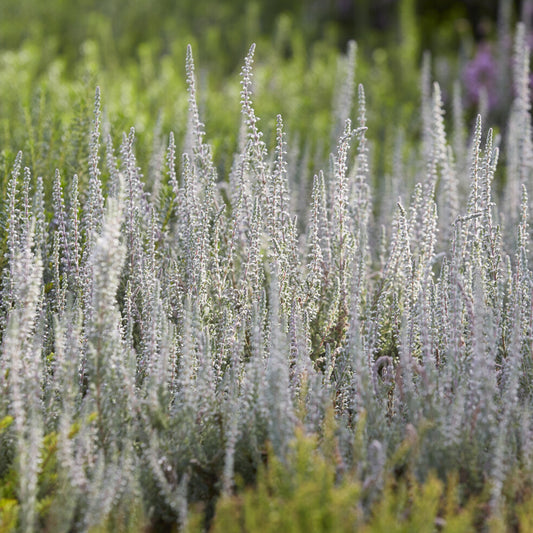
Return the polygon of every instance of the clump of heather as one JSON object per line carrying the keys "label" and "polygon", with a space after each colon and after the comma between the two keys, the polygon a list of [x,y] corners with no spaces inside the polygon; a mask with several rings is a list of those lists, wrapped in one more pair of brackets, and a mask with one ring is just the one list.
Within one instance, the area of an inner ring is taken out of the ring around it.
{"label": "clump of heather", "polygon": [[174,132],[156,134],[150,167],[141,170],[137,162],[135,129],[125,132],[116,146],[96,91],[93,121],[86,136],[86,157],[72,175],[35,176],[27,154],[19,152],[12,166],[1,216],[5,258],[2,269],[0,328],[0,523],[19,531],[140,530],[143,526],[192,528],[190,508],[200,503],[209,525],[219,496],[230,497],[244,484],[253,484],[267,460],[290,468],[296,434],[316,439],[317,452],[335,470],[331,485],[351,480],[360,488],[350,496],[360,518],[385,494],[391,495],[390,480],[410,479],[434,488],[456,475],[464,500],[485,494],[490,519],[505,520],[506,486],[513,475],[533,475],[533,301],[529,217],[533,160],[528,52],[523,25],[517,27],[513,57],[515,94],[504,139],[479,117],[466,135],[459,91],[454,92],[452,130],[448,133],[440,85],[430,83],[429,62],[423,70],[420,145],[409,156],[399,133],[392,173],[377,177],[372,166],[381,148],[368,125],[366,95],[373,89],[357,84],[355,42],[340,65],[343,78],[334,107],[334,148],[325,167],[309,174],[308,156],[293,149],[282,117],[263,117],[275,132],[273,146],[266,143],[254,105],[253,80],[254,45],[250,48],[241,71],[241,122],[238,147],[227,176],[219,174],[200,113],[192,48],[187,48],[188,119],[181,147]]}

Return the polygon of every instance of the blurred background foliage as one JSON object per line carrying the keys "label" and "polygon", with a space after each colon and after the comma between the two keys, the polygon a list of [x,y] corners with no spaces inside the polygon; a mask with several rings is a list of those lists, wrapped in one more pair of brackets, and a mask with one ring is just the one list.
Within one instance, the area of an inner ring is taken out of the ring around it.
{"label": "blurred background foliage", "polygon": [[[170,53],[177,38],[199,42],[203,60],[227,73],[237,67],[250,42],[262,37],[270,38],[275,32],[281,16],[290,16],[308,44],[324,39],[342,48],[348,40],[354,39],[377,44],[390,43],[397,35],[397,21],[409,4],[418,15],[420,38],[424,48],[431,48],[448,40],[455,40],[470,29],[477,38],[484,38],[491,32],[498,15],[498,0],[470,0],[460,1],[438,0],[252,0],[227,0],[200,2],[192,0],[53,0],[42,2],[31,0],[3,0],[0,6],[0,46],[4,49],[17,49],[27,40],[48,44],[48,52],[74,62],[82,56],[83,42],[95,39],[102,47],[102,56],[112,67],[114,61],[128,59],[137,54],[140,44],[157,41],[160,54]],[[514,11],[520,10],[520,3],[514,1]]]}
{"label": "blurred background foliage", "polygon": [[[239,70],[251,42],[256,42],[255,105],[267,143],[272,144],[276,114],[282,113],[291,145],[304,153],[322,154],[321,160],[308,162],[308,167],[324,167],[335,142],[336,132],[332,111],[338,87],[342,86],[343,58],[351,39],[358,43],[354,82],[364,84],[367,100],[369,136],[377,148],[371,152],[378,176],[390,171],[400,123],[407,144],[420,136],[420,67],[425,49],[432,51],[431,78],[440,81],[447,110],[451,109],[452,82],[463,79],[469,63],[475,61],[478,44],[495,43],[521,17],[527,22],[531,17],[530,0],[468,0],[460,2],[441,0],[225,0],[200,2],[195,0],[1,0],[0,7],[0,169],[6,172],[19,148],[38,173],[51,177],[56,167],[68,176],[83,170],[75,167],[87,148],[84,139],[92,119],[92,98],[97,84],[102,90],[104,112],[116,147],[131,126],[136,126],[139,166],[147,168],[151,154],[171,130],[182,140],[186,126],[187,100],[184,69],[186,44],[191,43],[197,66],[200,109],[221,175],[227,174],[236,145],[240,121]],[[479,94],[470,95],[463,87],[470,122],[479,108]],[[489,122],[498,126],[499,109],[506,107],[500,116],[507,116],[508,102],[502,99],[490,110]]]}

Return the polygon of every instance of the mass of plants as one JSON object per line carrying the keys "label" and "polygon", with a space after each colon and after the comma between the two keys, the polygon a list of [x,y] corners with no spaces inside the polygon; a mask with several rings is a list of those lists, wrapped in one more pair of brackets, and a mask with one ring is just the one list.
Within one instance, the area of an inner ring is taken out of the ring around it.
{"label": "mass of plants", "polygon": [[302,27],[303,2],[263,20],[263,4],[221,3],[211,15],[227,20],[241,10],[229,56],[216,60],[222,28],[208,25],[202,38],[181,19],[182,35],[172,35],[172,2],[156,2],[152,13],[142,1],[102,3],[82,24],[75,14],[87,6],[54,1],[24,28],[20,18],[32,1],[4,3],[15,19],[0,22],[0,299],[0,532],[406,532],[533,531],[533,275],[530,218],[533,181],[529,1],[518,14],[513,3],[501,0],[493,28],[477,43],[466,19],[450,18],[434,37],[452,44],[455,29],[463,27],[458,48],[423,51],[424,36],[413,0],[397,1],[398,21],[382,35],[369,31],[339,47],[340,25]]}

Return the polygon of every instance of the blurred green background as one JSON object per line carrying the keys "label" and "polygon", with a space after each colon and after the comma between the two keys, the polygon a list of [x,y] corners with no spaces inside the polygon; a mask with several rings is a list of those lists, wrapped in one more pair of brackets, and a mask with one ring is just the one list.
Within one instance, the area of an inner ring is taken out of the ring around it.
{"label": "blurred green background", "polygon": [[[271,142],[277,113],[282,113],[291,145],[303,153],[323,154],[315,166],[322,167],[335,141],[334,102],[346,68],[345,55],[349,39],[358,42],[354,82],[363,83],[367,95],[369,137],[392,155],[399,128],[408,140],[420,134],[420,67],[425,49],[432,51],[431,78],[440,81],[446,106],[449,110],[454,80],[464,85],[464,69],[474,60],[479,43],[500,43],[520,18],[531,19],[531,0],[473,0],[457,1],[435,0],[213,0],[0,0],[0,167],[6,174],[17,150],[21,149],[37,174],[52,175],[56,167],[69,175],[83,173],[78,164],[86,149],[84,140],[92,119],[92,100],[96,85],[101,87],[105,117],[115,147],[132,125],[137,129],[139,164],[149,166],[151,156],[171,129],[179,142],[186,128],[187,100],[184,69],[186,44],[191,43],[197,67],[200,109],[221,175],[226,175],[237,140],[240,120],[239,70],[251,42],[257,43],[255,69],[255,106],[267,142]],[[498,116],[506,116],[507,101],[502,98],[490,110],[489,120],[498,125]],[[373,153],[379,175],[387,171],[393,156]],[[468,119],[478,111],[477,94],[465,102]]]}
{"label": "blurred green background", "polygon": [[455,44],[469,32],[477,39],[486,37],[494,31],[500,5],[508,5],[516,14],[523,8],[519,1],[475,0],[456,1],[442,0],[270,0],[221,0],[215,1],[177,0],[3,0],[0,4],[0,49],[17,49],[27,40],[41,43],[49,57],[60,55],[72,63],[81,57],[84,41],[93,40],[102,45],[102,60],[111,62],[134,57],[143,43],[157,42],[160,55],[169,52],[176,41],[191,40],[198,43],[202,58],[226,72],[235,68],[251,42],[263,38],[268,40],[277,32],[281,17],[290,17],[294,25],[302,34],[307,45],[323,39],[342,49],[348,39],[364,41],[372,45],[389,44],[398,39],[398,22],[407,3],[411,4],[416,16],[421,46],[430,49],[448,44]]}

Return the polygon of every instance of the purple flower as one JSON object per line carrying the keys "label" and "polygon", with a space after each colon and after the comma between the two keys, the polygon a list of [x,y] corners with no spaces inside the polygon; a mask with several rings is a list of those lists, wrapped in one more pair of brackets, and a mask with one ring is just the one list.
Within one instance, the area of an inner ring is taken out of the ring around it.
{"label": "purple flower", "polygon": [[466,64],[463,75],[467,93],[467,97],[471,104],[477,104],[483,90],[485,91],[488,97],[488,103],[490,108],[494,108],[498,103],[497,84],[497,76],[498,74],[496,62],[492,54],[488,43],[484,43],[479,46],[477,53],[474,58]]}

